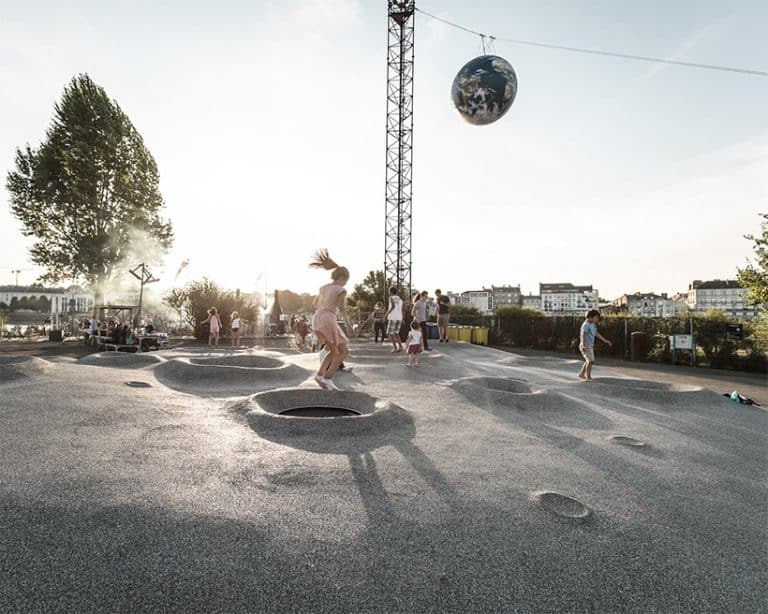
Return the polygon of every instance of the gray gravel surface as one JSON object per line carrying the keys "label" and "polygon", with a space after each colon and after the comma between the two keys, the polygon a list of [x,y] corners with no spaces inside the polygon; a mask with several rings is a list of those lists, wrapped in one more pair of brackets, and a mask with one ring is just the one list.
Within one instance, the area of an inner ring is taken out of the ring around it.
{"label": "gray gravel surface", "polygon": [[[768,582],[768,413],[757,408],[738,405],[698,385],[631,379],[598,367],[593,384],[576,380],[577,360],[525,357],[462,343],[438,344],[417,369],[406,369],[403,357],[372,343],[355,343],[348,363],[354,369],[335,378],[340,387],[363,394],[345,396],[344,406],[363,396],[386,401],[386,420],[367,414],[359,418],[324,418],[311,425],[258,419],[258,396],[248,397],[248,376],[252,394],[283,387],[290,406],[294,387],[313,389],[317,355],[288,350],[246,354],[280,359],[286,368],[270,362],[189,348],[152,353],[158,360],[38,359],[3,363],[13,375],[0,383],[0,611],[42,612],[767,612]],[[317,389],[317,404],[332,402],[332,393]],[[217,377],[199,375],[207,368]]]}

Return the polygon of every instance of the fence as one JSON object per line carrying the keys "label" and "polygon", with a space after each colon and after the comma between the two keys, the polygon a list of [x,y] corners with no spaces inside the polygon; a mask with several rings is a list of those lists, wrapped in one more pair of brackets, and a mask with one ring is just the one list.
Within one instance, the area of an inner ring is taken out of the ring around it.
{"label": "fence", "polygon": [[[768,371],[768,358],[765,348],[759,347],[752,333],[752,323],[743,322],[743,339],[728,339],[726,335],[727,326],[734,323],[726,318],[709,318],[705,316],[670,318],[646,318],[609,315],[600,319],[598,325],[600,334],[614,343],[611,347],[598,343],[595,351],[600,355],[628,359],[630,355],[630,333],[637,331],[645,333],[648,343],[643,360],[655,362],[672,362],[672,353],[669,342],[669,335],[691,333],[695,336],[698,350],[696,360],[697,365],[714,368],[764,372]],[[494,317],[486,317],[486,323],[491,329],[491,343],[496,344],[572,353],[578,353],[578,338],[583,317],[571,316],[558,317],[500,312]],[[690,353],[679,349],[675,354],[678,363],[690,363]]]}

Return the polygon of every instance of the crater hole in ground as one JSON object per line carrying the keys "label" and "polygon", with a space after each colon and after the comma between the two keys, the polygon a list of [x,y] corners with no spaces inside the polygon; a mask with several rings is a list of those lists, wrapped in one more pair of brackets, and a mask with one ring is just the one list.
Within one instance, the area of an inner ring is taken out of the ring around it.
{"label": "crater hole in ground", "polygon": [[152,387],[150,386],[152,385],[146,382],[134,381],[130,381],[125,384],[131,387],[144,388]]}
{"label": "crater hole in ground", "polygon": [[279,412],[279,415],[286,416],[291,416],[315,418],[344,417],[357,416],[363,415],[361,412],[351,409],[339,407],[319,406],[313,407],[299,407],[286,409]]}
{"label": "crater hole in ground", "polygon": [[608,439],[613,443],[625,446],[636,447],[644,447],[646,444],[643,442],[634,438],[625,436],[613,436]]}
{"label": "crater hole in ground", "polygon": [[535,392],[534,388],[528,381],[505,377],[472,377],[460,380],[459,384],[468,384],[489,390],[500,392],[515,394],[531,394]]}
{"label": "crater hole in ground", "polygon": [[555,492],[538,492],[533,495],[534,502],[542,508],[556,515],[569,519],[583,521],[587,519],[591,514],[591,509],[578,500],[570,496]]}

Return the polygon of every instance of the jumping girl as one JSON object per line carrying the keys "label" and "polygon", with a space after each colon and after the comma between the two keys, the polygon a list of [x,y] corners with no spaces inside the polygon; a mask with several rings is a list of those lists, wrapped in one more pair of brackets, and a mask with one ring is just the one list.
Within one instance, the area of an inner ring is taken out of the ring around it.
{"label": "jumping girl", "polygon": [[318,250],[309,266],[313,268],[321,268],[331,271],[331,283],[322,286],[314,303],[315,312],[312,322],[312,328],[320,343],[325,344],[330,352],[322,362],[314,379],[320,387],[335,390],[339,390],[332,380],[333,375],[348,354],[348,346],[349,340],[337,322],[337,312],[341,317],[351,335],[353,329],[346,312],[345,302],[346,294],[345,284],[349,281],[350,274],[347,268],[337,265],[330,257],[327,249]]}

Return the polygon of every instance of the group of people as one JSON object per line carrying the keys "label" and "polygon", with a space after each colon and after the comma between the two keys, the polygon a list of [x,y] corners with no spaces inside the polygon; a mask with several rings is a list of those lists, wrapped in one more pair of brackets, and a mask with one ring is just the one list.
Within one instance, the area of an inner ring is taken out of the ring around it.
{"label": "group of people", "polygon": [[[320,365],[314,379],[322,389],[340,390],[332,379],[349,353],[349,336],[356,335],[356,329],[352,326],[346,311],[346,285],[350,278],[349,269],[339,265],[331,258],[327,249],[321,249],[316,254],[308,266],[331,271],[331,281],[320,288],[313,304],[315,311],[311,323],[311,329],[319,344],[325,351],[321,355]],[[392,344],[392,353],[399,353],[406,349],[408,367],[419,367],[420,355],[423,351],[430,351],[428,339],[429,301],[428,291],[419,292],[413,296],[411,307],[412,322],[405,343],[399,338],[404,316],[404,304],[397,287],[390,287],[389,292],[388,307],[386,312],[382,303],[376,303],[373,314],[375,343],[383,343],[385,333]],[[595,338],[600,339],[610,346],[611,342],[598,333],[596,324],[600,314],[595,310],[589,310],[580,331],[579,347],[585,360],[578,374],[579,379],[591,381]],[[447,331],[450,314],[450,300],[438,288],[435,292],[436,306],[434,316],[437,322],[439,342],[449,342]],[[219,335],[223,327],[217,309],[213,306],[208,312],[208,318],[202,323],[209,325],[209,346],[218,345]],[[240,345],[240,319],[237,312],[233,312],[231,318],[232,342],[234,348]],[[296,330],[303,342],[310,329],[304,318],[298,321]]]}
{"label": "group of people", "polygon": [[[406,347],[409,354],[432,350],[429,345],[429,332],[428,323],[433,317],[437,322],[439,342],[448,342],[448,327],[450,307],[450,298],[442,293],[439,288],[435,292],[436,298],[434,304],[429,298],[428,291],[417,292],[413,297],[411,306],[412,330],[421,332],[418,336],[419,343],[406,341]],[[374,327],[374,342],[383,343],[386,334],[393,346],[392,353],[403,351],[403,344],[400,339],[400,330],[402,326],[404,303],[396,287],[390,287],[388,308],[385,312],[383,303],[377,303],[374,307],[373,317]],[[429,308],[434,305],[434,311]],[[413,336],[409,333],[409,340]]]}
{"label": "group of people", "polygon": [[[347,335],[355,332],[346,313],[346,284],[349,280],[348,268],[339,265],[331,258],[327,250],[319,250],[308,266],[331,271],[331,282],[321,287],[314,304],[315,312],[312,321],[312,329],[320,344],[328,350],[315,376],[315,380],[321,388],[339,390],[332,378],[348,354],[349,339]],[[372,316],[374,327],[374,341],[382,344],[386,336],[391,341],[393,353],[403,352],[404,347],[400,334],[404,318],[404,303],[396,286],[389,289],[388,309],[381,303],[376,303]],[[420,354],[424,351],[430,351],[428,339],[428,324],[430,315],[428,307],[429,296],[427,290],[413,295],[411,307],[412,322],[405,344],[406,353],[408,357],[407,367],[419,367]],[[439,342],[448,342],[447,326],[449,321],[450,301],[438,288],[436,295],[436,311],[434,315],[438,326]]]}
{"label": "group of people", "polygon": [[[203,325],[208,325],[209,334],[208,341],[208,347],[217,347],[219,344],[219,338],[223,329],[223,325],[219,314],[216,307],[212,307],[207,310],[208,317],[200,323]],[[230,328],[232,335],[232,348],[240,347],[241,321],[238,311],[233,311],[230,317]]]}

